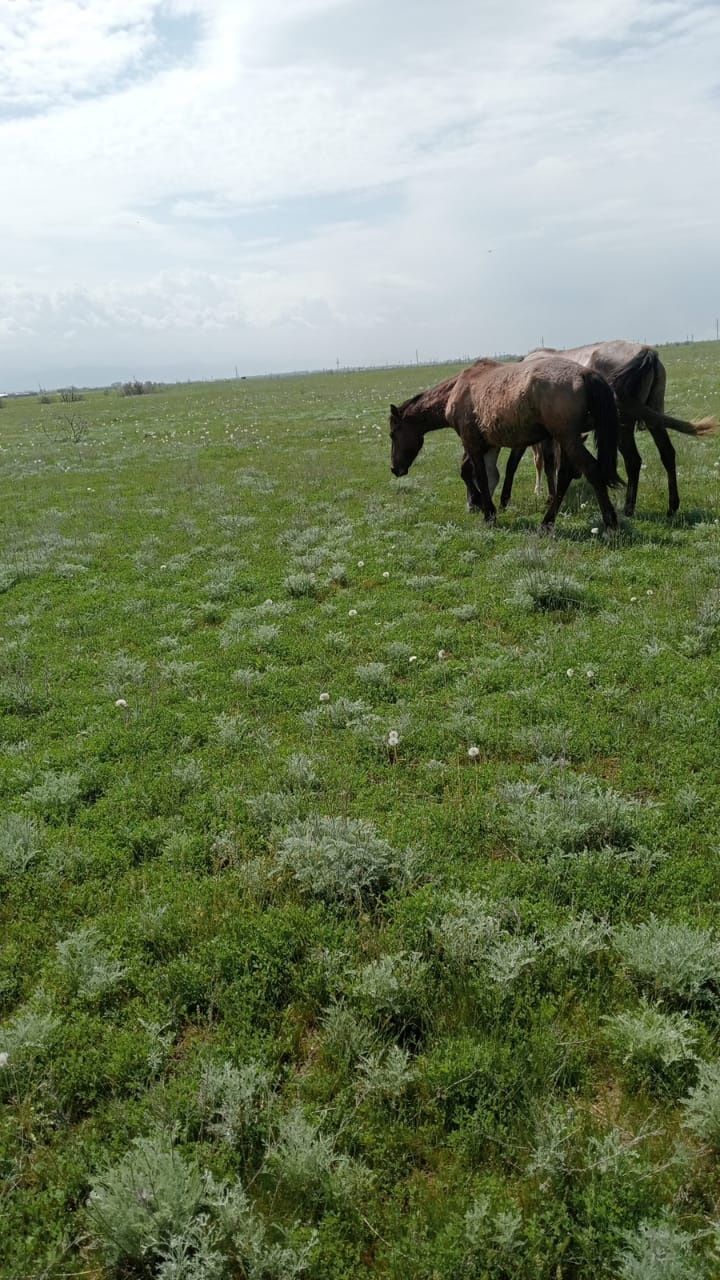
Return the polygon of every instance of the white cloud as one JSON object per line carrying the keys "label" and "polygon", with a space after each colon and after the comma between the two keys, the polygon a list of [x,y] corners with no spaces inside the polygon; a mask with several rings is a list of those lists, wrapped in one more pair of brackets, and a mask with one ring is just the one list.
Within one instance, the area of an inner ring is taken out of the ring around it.
{"label": "white cloud", "polygon": [[375,0],[92,0],[0,0],[0,50],[12,54],[13,73],[2,91],[10,116],[0,120],[0,159],[8,193],[0,209],[5,274],[0,276],[1,345],[20,382],[44,364],[60,369],[69,357],[63,335],[71,331],[73,368],[106,369],[116,351],[164,366],[225,367],[240,342],[256,369],[409,357],[418,344],[425,355],[522,348],[540,339],[569,342],[613,332],[660,338],[714,324],[708,277],[718,260],[712,213],[718,194],[713,162],[720,104],[714,51],[720,31],[718,6],[682,0],[598,0],[594,3],[450,0],[396,0],[392,8]]}

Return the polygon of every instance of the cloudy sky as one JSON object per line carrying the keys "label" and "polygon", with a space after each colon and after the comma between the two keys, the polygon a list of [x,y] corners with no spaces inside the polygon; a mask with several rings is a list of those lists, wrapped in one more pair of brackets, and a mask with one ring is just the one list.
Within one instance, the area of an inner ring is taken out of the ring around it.
{"label": "cloudy sky", "polygon": [[0,0],[0,389],[103,382],[126,377],[176,378],[358,364],[522,350],[541,342],[560,345],[619,335],[657,341],[714,335],[719,306],[720,5],[714,0],[246,0]]}

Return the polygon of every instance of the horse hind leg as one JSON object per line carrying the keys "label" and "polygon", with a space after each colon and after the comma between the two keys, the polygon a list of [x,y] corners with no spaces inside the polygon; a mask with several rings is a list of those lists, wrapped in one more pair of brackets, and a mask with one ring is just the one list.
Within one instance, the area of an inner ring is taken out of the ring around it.
{"label": "horse hind leg", "polygon": [[668,516],[674,515],[679,508],[680,502],[677,479],[676,458],[675,450],[666,429],[661,426],[647,427],[658,450],[663,465],[667,474],[668,482]]}

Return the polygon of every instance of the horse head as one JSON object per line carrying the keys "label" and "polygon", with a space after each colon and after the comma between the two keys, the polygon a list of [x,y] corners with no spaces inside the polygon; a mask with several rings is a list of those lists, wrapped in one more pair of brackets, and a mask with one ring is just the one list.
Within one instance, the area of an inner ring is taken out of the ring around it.
{"label": "horse head", "polygon": [[424,441],[424,434],[417,424],[406,418],[397,406],[391,404],[390,411],[391,460],[391,470],[393,475],[397,477],[405,476],[421,449]]}

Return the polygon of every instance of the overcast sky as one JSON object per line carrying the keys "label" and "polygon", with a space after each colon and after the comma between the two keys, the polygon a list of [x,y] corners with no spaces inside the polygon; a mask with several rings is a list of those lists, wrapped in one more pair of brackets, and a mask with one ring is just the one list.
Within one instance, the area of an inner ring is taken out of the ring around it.
{"label": "overcast sky", "polygon": [[151,0],[0,0],[0,390],[142,378],[177,378],[359,364],[521,351],[538,344],[569,345],[611,335],[660,341],[713,335],[720,304],[720,142],[720,3],[695,0]]}

